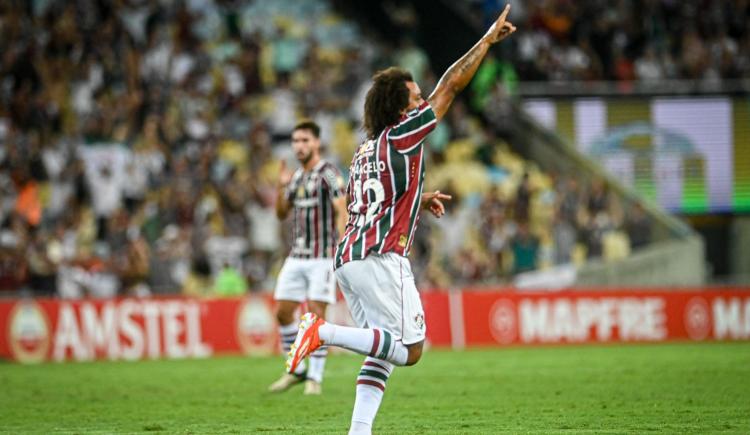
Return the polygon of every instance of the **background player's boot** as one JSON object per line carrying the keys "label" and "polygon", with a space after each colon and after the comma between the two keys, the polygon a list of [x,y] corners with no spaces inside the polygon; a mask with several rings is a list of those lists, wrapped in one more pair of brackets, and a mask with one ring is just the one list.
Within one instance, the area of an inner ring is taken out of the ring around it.
{"label": "background player's boot", "polygon": [[304,374],[294,374],[284,373],[280,378],[269,386],[268,391],[276,393],[285,391],[295,385],[302,383],[306,378]]}
{"label": "background player's boot", "polygon": [[286,367],[287,373],[294,373],[301,362],[311,353],[321,346],[321,342],[319,337],[318,330],[321,325],[325,323],[323,319],[318,318],[314,313],[305,313],[301,318],[299,326],[299,330],[295,341],[292,345],[286,363]]}
{"label": "background player's boot", "polygon": [[322,387],[320,383],[316,381],[309,379],[305,381],[304,394],[307,395],[318,395],[322,394]]}

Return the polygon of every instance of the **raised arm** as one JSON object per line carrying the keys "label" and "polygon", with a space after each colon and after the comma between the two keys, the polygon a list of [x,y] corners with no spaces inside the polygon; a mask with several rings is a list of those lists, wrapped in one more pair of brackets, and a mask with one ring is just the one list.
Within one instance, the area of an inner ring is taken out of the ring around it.
{"label": "raised arm", "polygon": [[445,114],[456,96],[471,80],[486,54],[490,46],[504,39],[516,30],[515,26],[506,20],[511,5],[507,5],[497,20],[480,40],[463,56],[448,68],[441,78],[432,94],[427,98],[437,118],[441,119]]}
{"label": "raised arm", "polygon": [[286,167],[286,162],[282,159],[279,174],[279,179],[277,185],[276,215],[280,220],[284,220],[287,216],[291,207],[291,204],[287,197],[286,193],[288,184],[289,184],[292,178],[292,173]]}

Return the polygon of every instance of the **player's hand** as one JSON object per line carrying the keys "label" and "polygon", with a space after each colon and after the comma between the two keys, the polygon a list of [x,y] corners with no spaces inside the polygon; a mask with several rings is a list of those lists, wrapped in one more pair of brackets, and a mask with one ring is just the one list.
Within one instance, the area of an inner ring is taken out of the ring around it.
{"label": "player's hand", "polygon": [[507,21],[507,16],[511,8],[510,4],[507,4],[503,11],[484,36],[485,39],[492,44],[502,41],[504,39],[514,32],[515,32],[516,28],[511,22]]}
{"label": "player's hand", "polygon": [[286,167],[286,160],[281,160],[279,172],[278,187],[281,188],[285,188],[290,182],[293,175],[291,171]]}
{"label": "player's hand", "polygon": [[442,200],[451,200],[453,196],[441,193],[438,189],[438,191],[432,192],[423,193],[422,197],[422,201],[423,207],[427,208],[435,217],[439,218],[445,214],[445,207]]}

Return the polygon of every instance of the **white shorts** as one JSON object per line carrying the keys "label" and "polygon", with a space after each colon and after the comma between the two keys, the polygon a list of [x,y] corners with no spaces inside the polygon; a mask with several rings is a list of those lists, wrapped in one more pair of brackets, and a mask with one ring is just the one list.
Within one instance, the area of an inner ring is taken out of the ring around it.
{"label": "white shorts", "polygon": [[342,292],[347,302],[353,319],[358,327],[382,328],[390,332],[405,345],[416,343],[424,340],[426,329],[423,309],[408,259],[395,253],[371,254],[362,260],[348,262],[336,270],[335,274]]}
{"label": "white shorts", "polygon": [[303,259],[291,257],[287,257],[278,276],[274,297],[275,300],[286,300],[300,302],[307,300],[317,301],[332,304],[336,302],[335,281],[333,270],[333,260],[329,258]]}

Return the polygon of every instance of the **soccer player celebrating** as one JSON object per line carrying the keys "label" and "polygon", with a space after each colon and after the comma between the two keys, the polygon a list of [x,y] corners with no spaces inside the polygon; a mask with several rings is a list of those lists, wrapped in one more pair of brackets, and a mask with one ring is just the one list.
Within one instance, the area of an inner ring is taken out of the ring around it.
{"label": "soccer player celebrating", "polygon": [[444,213],[443,201],[451,198],[438,192],[422,194],[424,174],[423,141],[447,111],[455,97],[470,81],[491,45],[504,39],[515,31],[513,24],[505,20],[511,7],[507,6],[497,20],[477,43],[445,72],[431,95],[424,102],[419,87],[406,70],[392,67],[376,73],[365,101],[364,125],[368,138],[357,150],[351,163],[348,187],[349,217],[344,234],[335,251],[336,277],[358,328],[340,326],[328,323],[312,312],[302,316],[297,336],[287,360],[287,370],[294,374],[304,358],[323,345],[342,347],[367,356],[358,377],[350,434],[369,434],[389,377],[395,366],[406,366],[416,364],[421,357],[425,332],[424,314],[407,257],[422,207],[426,207],[438,218]]}
{"label": "soccer player celebrating", "polygon": [[[327,305],[335,302],[335,280],[333,272],[333,256],[338,236],[343,233],[347,219],[346,201],[343,189],[343,180],[337,168],[320,157],[320,127],[313,122],[307,121],[296,125],[292,133],[292,148],[301,166],[294,174],[287,170],[283,160],[279,178],[279,189],[276,208],[277,216],[283,220],[293,209],[293,247],[278,276],[275,295],[282,347],[287,353],[295,339],[298,329],[294,314],[301,303],[307,301],[308,308],[318,318],[324,318]],[[304,394],[320,394],[327,348],[322,345],[309,354],[309,367],[305,367],[304,361],[295,365],[295,369],[285,374],[268,388],[273,392],[283,392],[292,386],[305,381]]]}

